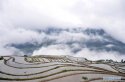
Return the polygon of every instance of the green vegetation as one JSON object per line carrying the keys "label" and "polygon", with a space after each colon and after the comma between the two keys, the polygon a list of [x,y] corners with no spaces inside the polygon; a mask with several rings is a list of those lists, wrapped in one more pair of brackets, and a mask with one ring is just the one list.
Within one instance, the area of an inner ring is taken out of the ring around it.
{"label": "green vegetation", "polygon": [[3,56],[0,56],[0,60],[3,60],[4,59]]}
{"label": "green vegetation", "polygon": [[95,62],[100,63],[101,63],[105,61],[106,60],[98,60]]}
{"label": "green vegetation", "polygon": [[87,80],[88,80],[88,78],[83,76],[82,79]]}
{"label": "green vegetation", "polygon": [[125,62],[122,58],[121,63],[125,63]]}

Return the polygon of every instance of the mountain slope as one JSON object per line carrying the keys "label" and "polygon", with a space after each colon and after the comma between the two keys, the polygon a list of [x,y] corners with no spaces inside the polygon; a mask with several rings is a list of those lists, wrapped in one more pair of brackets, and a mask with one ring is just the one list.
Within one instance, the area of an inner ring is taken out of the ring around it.
{"label": "mountain slope", "polygon": [[39,82],[69,82],[67,81],[76,82],[92,82],[113,81],[122,81],[124,82],[125,78],[125,65],[124,63],[116,62],[109,60],[103,61],[105,60],[92,61],[85,59],[86,58],[67,56],[55,56],[45,55],[41,55],[39,56],[4,56],[0,57],[0,82]]}
{"label": "mountain slope", "polygon": [[37,40],[33,39],[31,42],[27,42],[22,44],[8,44],[7,46],[13,47],[21,51],[25,54],[29,54],[30,55],[36,50],[38,50],[43,47],[47,47],[53,45],[64,45],[68,46],[69,49],[70,47],[70,51],[75,54],[76,53],[80,51],[85,48],[89,49],[89,50],[101,52],[103,51],[110,52],[116,52],[121,54],[125,54],[125,44],[117,40],[112,37],[102,29],[94,29],[88,28],[90,29],[76,28],[65,29],[55,28],[49,28],[47,29],[39,30],[35,30],[41,35],[39,36],[38,37],[39,40]]}

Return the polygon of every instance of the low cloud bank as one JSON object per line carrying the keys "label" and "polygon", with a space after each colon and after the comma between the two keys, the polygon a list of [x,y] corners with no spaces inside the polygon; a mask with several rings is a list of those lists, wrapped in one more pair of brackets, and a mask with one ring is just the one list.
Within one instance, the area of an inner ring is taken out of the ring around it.
{"label": "low cloud bank", "polygon": [[[19,47],[23,45],[24,45],[24,50],[25,52],[28,48],[34,48],[34,49],[32,53],[30,51],[27,53],[31,53],[32,55],[70,55],[78,57],[84,57],[92,60],[105,59],[111,59],[120,61],[121,59],[125,58],[123,54],[121,54],[116,51],[107,51],[103,50],[103,49],[98,51],[98,46],[99,45],[101,46],[99,47],[112,49],[112,47],[116,47],[121,45],[116,45],[113,43],[117,43],[115,39],[110,38],[110,35],[106,33],[101,29],[94,29],[72,28],[64,28],[66,29],[55,28],[51,27],[53,28],[49,28],[41,30],[26,30],[22,28],[14,29],[11,31],[5,28],[4,31],[1,31],[1,38],[0,42],[2,43],[0,46],[0,55],[25,55],[25,53],[21,49],[14,46],[12,46],[12,44],[16,45],[20,45]],[[97,50],[91,50],[91,47],[97,48]],[[26,44],[30,44],[34,45],[34,46],[30,47]],[[95,43],[97,46],[93,45],[93,42],[98,42],[96,43]],[[108,42],[108,44],[102,45],[106,42]],[[5,35],[4,34],[4,33],[10,33]],[[33,47],[35,46],[39,46],[35,48]],[[93,31],[94,32],[96,33],[93,34]],[[86,31],[89,30],[91,31]],[[2,54],[5,53],[7,54]],[[38,45],[42,45],[40,46]],[[92,34],[91,32],[92,31]],[[9,38],[6,38],[7,37]],[[89,42],[91,43],[88,43]]]}
{"label": "low cloud bank", "polygon": [[115,61],[122,61],[120,60],[125,58],[125,56],[124,55],[120,55],[120,54],[116,52],[113,52],[109,51],[111,52],[102,51],[100,52],[96,51],[92,51],[87,48],[82,49],[76,53],[73,53],[72,51],[68,46],[64,45],[50,45],[52,46],[44,47],[40,48],[39,50],[35,50],[33,53],[33,56],[40,55],[70,55],[76,57],[82,57],[86,58],[90,60],[95,60],[106,59],[104,60],[109,59],[111,59]]}

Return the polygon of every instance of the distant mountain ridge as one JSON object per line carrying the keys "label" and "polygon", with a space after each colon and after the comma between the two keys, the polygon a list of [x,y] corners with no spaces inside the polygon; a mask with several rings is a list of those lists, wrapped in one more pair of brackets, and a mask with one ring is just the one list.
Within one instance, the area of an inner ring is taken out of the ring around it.
{"label": "distant mountain ridge", "polygon": [[[85,29],[81,28],[71,28],[67,29],[55,28],[50,28],[46,29],[40,30],[35,31],[38,32],[40,34],[44,33],[42,34],[46,35],[41,37],[43,38],[40,38],[41,42],[35,41],[35,39],[32,43],[32,41],[27,43],[21,44],[11,44],[7,45],[10,46],[20,50],[21,51],[25,53],[23,54],[27,54],[31,55],[32,54],[34,50],[38,50],[39,48],[44,47],[51,45],[63,44],[68,46],[68,47],[72,49],[70,50],[74,53],[78,53],[77,52],[84,48],[87,48],[94,51],[105,51],[109,52],[110,51],[117,52],[121,54],[125,54],[125,44],[117,40],[112,37],[102,29],[95,29],[89,28]],[[76,44],[80,47],[76,48],[71,45]],[[62,39],[64,40],[60,40],[60,38]],[[64,37],[66,36],[67,38]]]}

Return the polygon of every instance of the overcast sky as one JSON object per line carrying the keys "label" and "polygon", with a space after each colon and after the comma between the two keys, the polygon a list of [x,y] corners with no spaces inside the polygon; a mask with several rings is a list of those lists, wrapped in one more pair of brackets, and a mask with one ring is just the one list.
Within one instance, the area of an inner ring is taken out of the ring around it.
{"label": "overcast sky", "polygon": [[36,36],[39,34],[31,30],[38,29],[44,29],[51,26],[52,27],[67,28],[75,28],[79,27],[86,28],[90,27],[93,28],[102,28],[112,36],[118,40],[119,40],[125,43],[125,36],[124,38],[125,32],[125,0],[0,0],[0,49],[3,53],[4,50],[6,53],[6,49],[4,49],[4,45],[9,43],[9,42],[13,43],[17,42],[18,43],[22,43],[30,40],[31,38],[31,36]]}
{"label": "overcast sky", "polygon": [[118,39],[125,43],[125,36],[124,38],[125,32],[125,1],[123,0],[0,0],[0,31],[2,31],[2,28],[11,29],[11,30],[19,28],[29,29],[33,28],[32,29],[40,28],[39,29],[50,26],[54,26],[63,28],[68,27],[84,27],[82,28],[91,27],[99,27],[103,28],[113,36]]}

